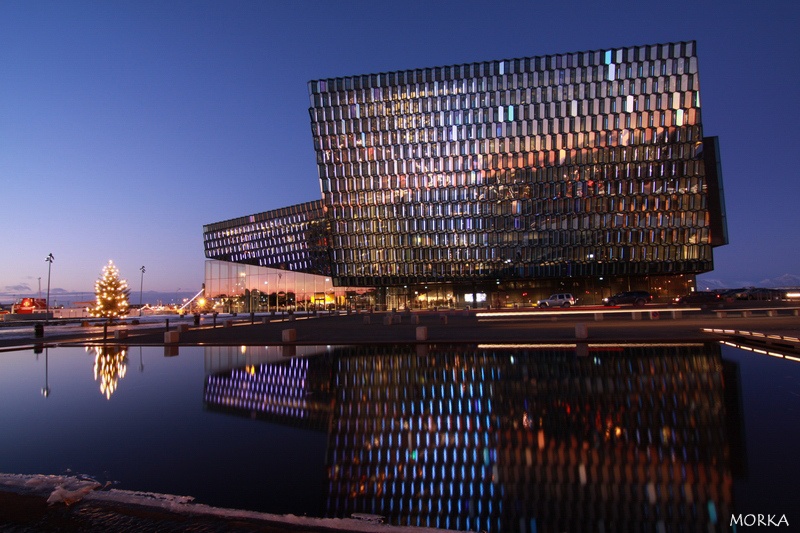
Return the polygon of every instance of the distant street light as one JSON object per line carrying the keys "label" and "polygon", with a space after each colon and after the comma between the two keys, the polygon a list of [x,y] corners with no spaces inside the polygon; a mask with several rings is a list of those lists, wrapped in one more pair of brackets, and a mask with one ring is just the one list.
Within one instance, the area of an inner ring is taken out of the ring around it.
{"label": "distant street light", "polygon": [[140,305],[140,315],[141,317],[142,299],[143,281],[143,277],[146,270],[144,265],[140,269],[141,273],[140,292],[140,302],[139,307]]}
{"label": "distant street light", "polygon": [[46,311],[46,316],[45,321],[47,321],[47,316],[49,316],[49,302],[51,271],[52,263],[54,260],[54,256],[50,252],[45,261],[48,262],[48,281],[47,288]]}

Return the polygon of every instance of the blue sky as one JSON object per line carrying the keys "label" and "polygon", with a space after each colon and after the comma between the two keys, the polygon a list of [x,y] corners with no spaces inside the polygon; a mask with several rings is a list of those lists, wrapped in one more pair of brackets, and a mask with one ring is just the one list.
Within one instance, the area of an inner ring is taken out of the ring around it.
{"label": "blue sky", "polygon": [[785,275],[800,276],[797,230],[800,182],[794,161],[800,141],[800,31],[800,8],[796,2],[668,2],[408,1],[110,1],[1,1],[0,13],[0,302],[38,291],[39,278],[47,282],[47,254],[53,252],[52,291],[91,291],[105,264],[112,258],[136,293],[140,282],[140,266],[146,266],[144,290],[199,290],[203,279],[202,225],[319,198],[320,194],[309,121],[307,82],[313,79],[489,60],[685,40],[698,41],[704,134],[720,136],[730,244],[715,251],[715,271],[702,277],[735,287]]}

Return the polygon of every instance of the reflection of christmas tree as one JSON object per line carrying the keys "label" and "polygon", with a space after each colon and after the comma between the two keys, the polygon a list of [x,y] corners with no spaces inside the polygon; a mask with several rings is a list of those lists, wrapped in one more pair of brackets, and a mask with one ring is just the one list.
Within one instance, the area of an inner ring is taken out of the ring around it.
{"label": "reflection of christmas tree", "polygon": [[130,290],[127,286],[127,282],[119,277],[119,273],[112,261],[110,261],[103,269],[102,275],[96,283],[95,291],[96,295],[96,307],[91,311],[92,316],[104,317],[111,319],[119,317],[127,313],[128,309],[128,302]]}
{"label": "reflection of christmas tree", "polygon": [[100,391],[109,399],[117,387],[118,381],[125,377],[127,365],[126,348],[118,346],[96,346],[86,350],[95,352],[94,379],[100,381]]}

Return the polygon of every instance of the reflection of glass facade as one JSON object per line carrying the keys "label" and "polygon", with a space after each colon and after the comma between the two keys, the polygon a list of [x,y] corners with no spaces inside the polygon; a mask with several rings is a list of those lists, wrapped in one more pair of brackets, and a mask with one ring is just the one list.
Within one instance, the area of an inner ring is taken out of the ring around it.
{"label": "reflection of glass facade", "polygon": [[259,347],[206,349],[205,406],[210,409],[328,433],[325,516],[343,518],[358,513],[377,515],[392,525],[423,526],[462,531],[513,532],[556,531],[710,531],[730,531],[729,522],[734,509],[733,480],[743,456],[737,369],[722,360],[719,344],[590,347],[583,356],[575,348],[426,345],[307,347],[302,357],[287,358],[278,351]]}
{"label": "reflection of glass facade", "polygon": [[[258,364],[247,364],[241,367],[215,371],[206,376],[204,391],[204,401],[207,409],[253,418],[257,418],[317,430],[327,430],[330,417],[330,364],[327,358],[313,358],[293,357],[287,359]],[[212,348],[206,350],[206,364],[215,357],[207,352],[225,350]],[[238,359],[235,354],[227,354],[228,358]],[[225,354],[217,353],[216,358],[225,358]]]}
{"label": "reflection of glass facade", "polygon": [[727,531],[732,506],[732,479],[727,437],[723,374],[718,345],[665,348],[613,348],[590,351],[588,357],[576,357],[574,350],[544,349],[523,350],[439,347],[420,354],[414,347],[346,349],[338,351],[334,371],[336,400],[330,432],[328,514],[342,518],[356,512],[382,515],[392,524],[436,527],[457,530],[511,532],[556,531]]}
{"label": "reflection of glass facade", "polygon": [[712,268],[712,241],[717,214],[709,213],[709,181],[718,179],[705,165],[696,48],[694,41],[448,66],[314,81],[310,82],[312,127],[325,206],[331,215],[333,275],[343,284],[391,285],[428,281],[705,272]]}

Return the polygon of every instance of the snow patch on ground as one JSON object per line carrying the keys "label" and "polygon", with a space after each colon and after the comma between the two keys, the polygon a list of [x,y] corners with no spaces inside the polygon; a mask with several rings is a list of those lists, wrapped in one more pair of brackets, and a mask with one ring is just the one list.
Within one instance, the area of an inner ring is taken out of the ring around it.
{"label": "snow patch on ground", "polygon": [[105,502],[153,508],[186,516],[207,517],[214,517],[222,519],[245,519],[274,524],[289,524],[302,528],[316,528],[334,531],[363,532],[411,533],[442,532],[438,529],[404,526],[394,526],[380,523],[380,515],[355,514],[353,518],[314,518],[291,515],[279,515],[243,510],[219,508],[193,503],[194,497],[115,489],[110,489],[93,480],[74,476],[8,474],[0,473],[0,491],[34,495],[48,498],[48,503],[52,505],[62,504],[70,505],[82,499],[94,502]]}

